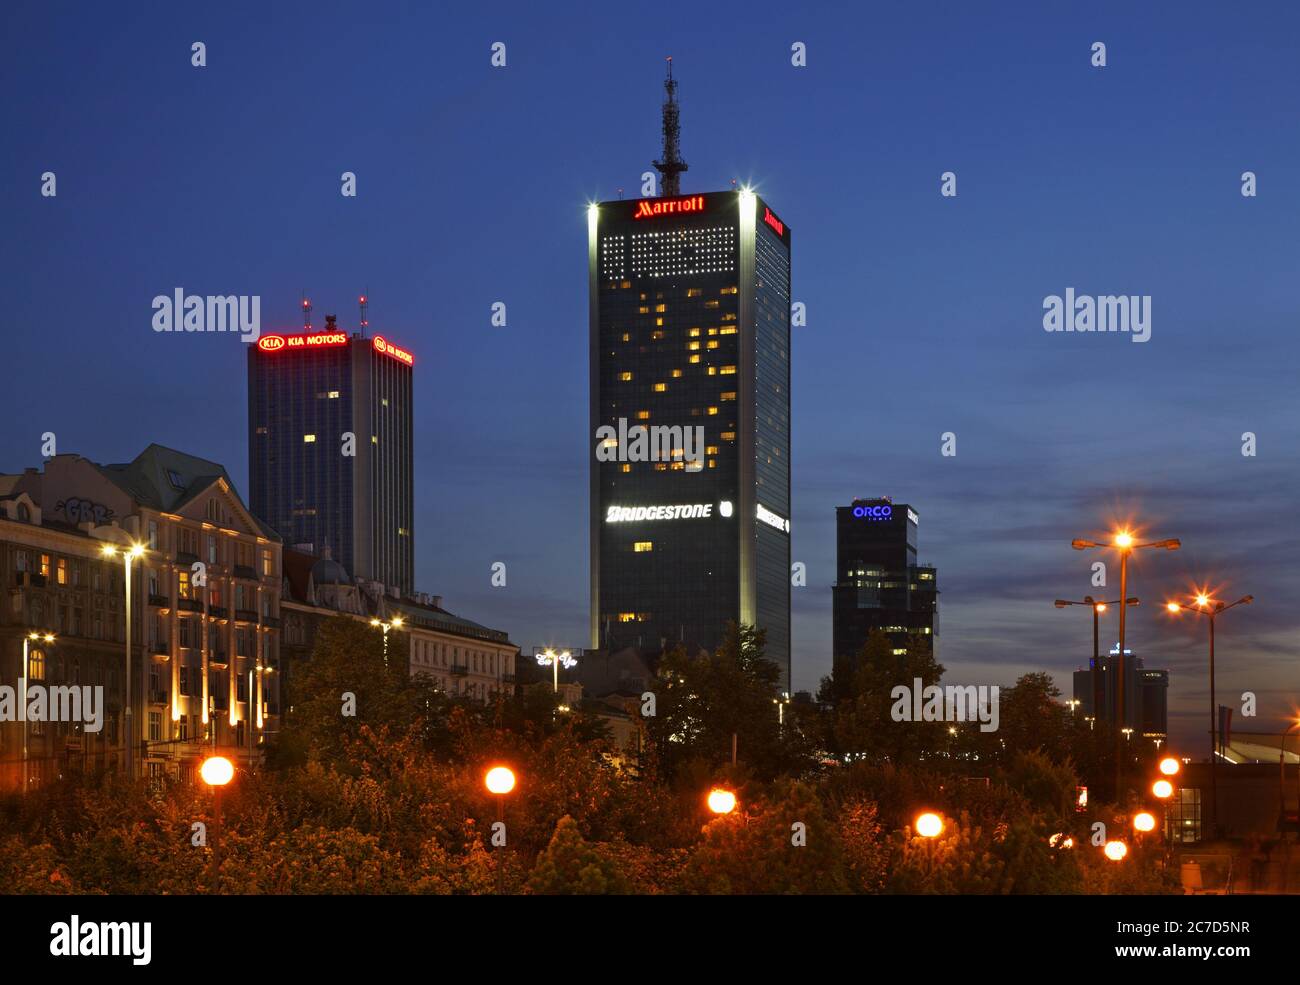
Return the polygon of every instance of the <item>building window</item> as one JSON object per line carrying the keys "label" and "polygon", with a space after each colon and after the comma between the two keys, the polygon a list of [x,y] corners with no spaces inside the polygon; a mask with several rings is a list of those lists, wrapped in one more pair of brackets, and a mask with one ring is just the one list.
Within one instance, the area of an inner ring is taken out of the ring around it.
{"label": "building window", "polygon": [[653,542],[649,541],[642,541],[634,543],[634,552],[640,553],[645,552],[651,552],[653,549]]}
{"label": "building window", "polygon": [[182,599],[191,599],[191,594],[190,578],[188,570],[182,570],[178,572],[178,596]]}
{"label": "building window", "polygon": [[150,549],[157,550],[159,545],[158,536],[158,525],[156,520],[150,520],[148,523],[148,542]]}
{"label": "building window", "polygon": [[45,656],[43,651],[38,649],[30,649],[28,653],[28,681],[41,681],[45,679]]}
{"label": "building window", "polygon": [[215,535],[208,535],[208,563],[215,566],[218,562],[218,543]]}
{"label": "building window", "polygon": [[316,434],[305,434],[303,438],[304,443],[315,443],[316,439]]}
{"label": "building window", "polygon": [[47,553],[40,555],[40,574],[44,577],[48,578],[50,573],[50,557]]}
{"label": "building window", "polygon": [[161,741],[162,737],[162,717],[160,712],[152,711],[149,714],[149,721],[148,728],[149,740],[155,742]]}
{"label": "building window", "polygon": [[67,560],[64,558],[59,558],[57,562],[56,577],[56,581],[58,585],[65,585],[68,583]]}
{"label": "building window", "polygon": [[187,741],[189,737],[189,724],[187,715],[181,715],[178,722],[178,738],[182,741]]}
{"label": "building window", "polygon": [[218,522],[220,518],[220,506],[218,500],[214,497],[207,502],[206,507],[206,516],[209,521]]}
{"label": "building window", "polygon": [[269,549],[262,552],[263,565],[262,563],[262,574],[265,576],[274,576],[275,572],[274,569],[273,554]]}
{"label": "building window", "polygon": [[19,572],[26,572],[28,569],[28,553],[24,550],[17,550],[15,556],[15,570]]}

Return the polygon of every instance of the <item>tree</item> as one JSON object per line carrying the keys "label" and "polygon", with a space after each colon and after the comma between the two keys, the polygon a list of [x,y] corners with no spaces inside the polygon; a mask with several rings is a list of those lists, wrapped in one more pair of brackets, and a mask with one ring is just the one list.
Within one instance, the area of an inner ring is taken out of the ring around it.
{"label": "tree", "polygon": [[845,760],[887,761],[897,764],[914,763],[941,748],[945,725],[941,722],[894,721],[893,710],[896,704],[893,691],[898,684],[913,689],[918,678],[924,687],[938,684],[945,669],[934,660],[932,647],[921,637],[911,637],[903,653],[895,653],[893,643],[885,633],[877,630],[871,633],[856,661],[840,663],[822,687],[822,694],[836,699],[832,732],[835,751]]}
{"label": "tree", "polygon": [[587,844],[574,820],[566,815],[559,820],[549,844],[539,857],[527,884],[530,893],[546,895],[597,895],[626,894],[629,890],[626,880],[614,862]]}

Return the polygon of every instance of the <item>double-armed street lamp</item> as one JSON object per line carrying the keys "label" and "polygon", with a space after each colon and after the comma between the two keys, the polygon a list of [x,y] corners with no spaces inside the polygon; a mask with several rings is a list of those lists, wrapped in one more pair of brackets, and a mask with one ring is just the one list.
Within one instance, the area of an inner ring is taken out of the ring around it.
{"label": "double-armed street lamp", "polygon": [[[1127,600],[1127,569],[1129,557],[1134,551],[1147,548],[1180,549],[1181,543],[1179,539],[1171,538],[1143,543],[1138,543],[1130,531],[1126,529],[1117,532],[1108,544],[1080,538],[1073,539],[1071,546],[1075,550],[1098,549],[1112,549],[1118,552],[1120,559],[1120,598]],[[1122,734],[1119,730],[1125,724],[1124,679],[1127,604],[1120,606],[1118,653],[1116,665],[1115,714],[1116,733],[1115,798],[1118,803],[1122,796],[1123,762],[1125,753]]]}
{"label": "double-armed street lamp", "polygon": [[[1281,826],[1285,818],[1285,796],[1284,792],[1285,780],[1285,755],[1287,739],[1292,731],[1300,726],[1300,718],[1284,731],[1281,738],[1279,760],[1280,764],[1279,787],[1279,831],[1283,830]],[[1300,764],[1297,768],[1298,776],[1298,793],[1300,793]],[[1298,817],[1300,817],[1300,801],[1298,801]]]}
{"label": "double-armed street lamp", "polygon": [[[1055,607],[1064,609],[1069,606],[1086,606],[1092,611],[1093,637],[1093,718],[1100,715],[1104,699],[1104,677],[1102,673],[1099,650],[1099,617],[1112,605],[1120,605],[1119,600],[1105,601],[1098,601],[1089,596],[1080,601],[1056,599],[1054,603]],[[1139,605],[1139,599],[1135,597],[1126,599],[1126,605],[1133,606]]]}
{"label": "double-armed street lamp", "polygon": [[[125,756],[126,775],[130,780],[134,775],[134,738],[132,692],[132,586],[133,562],[145,554],[144,544],[133,543],[128,547],[120,548],[124,566],[125,598],[125,654],[126,670],[124,723],[125,737],[124,742],[126,751]],[[103,556],[109,558],[118,554],[119,548],[111,544],[104,544],[101,549]]]}
{"label": "double-armed street lamp", "polygon": [[23,723],[22,753],[23,769],[22,767],[23,794],[27,795],[29,783],[29,757],[27,703],[28,699],[27,690],[30,671],[30,644],[34,642],[44,642],[51,645],[55,640],[55,635],[48,633],[30,632],[23,637],[23,668],[21,682],[21,694],[19,698]]}
{"label": "double-armed street lamp", "polygon": [[1215,622],[1218,615],[1240,605],[1253,603],[1253,596],[1247,595],[1229,604],[1213,600],[1205,590],[1196,594],[1192,605],[1170,600],[1165,606],[1171,614],[1177,615],[1184,611],[1207,617],[1209,624],[1210,737],[1211,745],[1210,774],[1211,778],[1211,829],[1217,838],[1219,830],[1217,804],[1217,761],[1220,751],[1215,670]]}

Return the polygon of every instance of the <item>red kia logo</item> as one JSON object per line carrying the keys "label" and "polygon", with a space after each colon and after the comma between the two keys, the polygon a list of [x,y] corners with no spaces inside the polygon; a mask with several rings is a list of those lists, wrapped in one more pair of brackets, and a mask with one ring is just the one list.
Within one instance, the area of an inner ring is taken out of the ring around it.
{"label": "red kia logo", "polygon": [[260,349],[264,351],[271,352],[281,349],[286,346],[286,341],[284,337],[279,335],[268,335],[260,338],[257,344]]}

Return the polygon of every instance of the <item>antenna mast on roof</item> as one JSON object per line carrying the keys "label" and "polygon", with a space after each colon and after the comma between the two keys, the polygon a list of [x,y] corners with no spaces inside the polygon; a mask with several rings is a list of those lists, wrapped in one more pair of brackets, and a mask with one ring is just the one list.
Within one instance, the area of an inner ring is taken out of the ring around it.
{"label": "antenna mast on roof", "polygon": [[307,297],[304,290],[302,298],[302,306],[304,321],[304,326],[306,330],[310,331],[311,327],[311,319],[312,305],[310,301]]}
{"label": "antenna mast on roof", "polygon": [[662,159],[651,162],[661,175],[661,196],[675,196],[680,194],[680,174],[689,168],[680,156],[680,134],[679,107],[676,101],[676,83],[672,75],[672,56],[667,57],[667,75],[664,85],[666,95],[662,110],[663,154]]}
{"label": "antenna mast on roof", "polygon": [[360,316],[360,326],[363,331],[368,327],[368,290],[363,292],[359,298]]}

